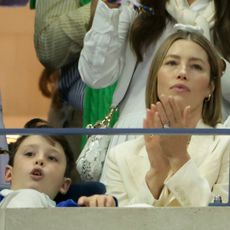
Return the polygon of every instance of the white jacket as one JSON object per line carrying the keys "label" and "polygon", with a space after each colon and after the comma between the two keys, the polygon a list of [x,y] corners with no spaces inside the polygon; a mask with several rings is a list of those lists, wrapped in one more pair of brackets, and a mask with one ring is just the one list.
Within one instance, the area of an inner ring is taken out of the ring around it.
{"label": "white jacket", "polygon": [[[191,159],[182,166],[177,172],[166,179],[160,196],[158,200],[154,199],[145,181],[145,176],[150,167],[143,137],[124,143],[115,147],[108,153],[102,175],[101,181],[106,184],[107,193],[116,197],[119,202],[119,206],[123,206],[133,204],[144,203],[155,206],[207,206],[212,200],[212,196],[221,195],[223,202],[228,202],[229,180],[229,164],[230,140],[230,136],[217,136],[211,135],[209,136],[192,136],[188,149]],[[200,121],[196,128],[211,128]],[[220,124],[218,127],[222,127]]]}

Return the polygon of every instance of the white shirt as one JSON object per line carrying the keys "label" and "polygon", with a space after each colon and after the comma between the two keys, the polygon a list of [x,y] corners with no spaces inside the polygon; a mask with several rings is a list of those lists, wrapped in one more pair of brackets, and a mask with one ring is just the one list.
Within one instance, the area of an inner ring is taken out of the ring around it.
{"label": "white shirt", "polygon": [[56,207],[56,203],[52,200],[49,197],[49,196],[36,190],[32,189],[23,189],[12,191],[14,190],[5,189],[1,191],[0,190],[0,194],[5,197],[4,198],[0,203],[0,208],[43,208]]}

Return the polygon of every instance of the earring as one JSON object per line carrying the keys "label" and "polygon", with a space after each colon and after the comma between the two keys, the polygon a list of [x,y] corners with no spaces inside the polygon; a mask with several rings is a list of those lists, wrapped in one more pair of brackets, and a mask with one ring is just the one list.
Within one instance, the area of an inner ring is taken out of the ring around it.
{"label": "earring", "polygon": [[211,98],[212,95],[210,94],[209,93],[208,97],[205,98],[205,102],[209,102]]}

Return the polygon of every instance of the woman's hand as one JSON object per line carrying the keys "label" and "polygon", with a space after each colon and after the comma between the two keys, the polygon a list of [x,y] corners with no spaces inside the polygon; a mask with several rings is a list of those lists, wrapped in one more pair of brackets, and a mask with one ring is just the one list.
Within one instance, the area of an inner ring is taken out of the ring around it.
{"label": "woman's hand", "polygon": [[[144,138],[150,164],[150,169],[147,173],[145,178],[150,190],[156,200],[158,198],[163,187],[166,178],[170,172],[174,173],[187,162],[190,158],[187,152],[187,147],[190,137],[186,135],[146,135]],[[190,106],[185,107],[178,102],[173,96],[167,97],[162,95],[160,98],[161,101],[156,103],[156,105],[151,105],[151,108],[147,110],[146,120],[145,118],[143,128],[186,128],[191,127],[191,115]]]}
{"label": "woman's hand", "polygon": [[[147,151],[150,164],[150,169],[147,173],[145,179],[148,186],[155,199],[158,199],[159,196],[163,187],[164,182],[166,178],[168,175],[170,169],[168,160],[167,159],[164,155],[162,151],[162,148],[160,144],[160,136],[156,135],[145,135],[144,140],[145,138],[145,143],[146,151]],[[155,105],[152,105],[150,109],[147,110],[146,119],[145,117],[143,127],[146,128],[162,128],[161,123],[157,109]]]}
{"label": "woman's hand", "polygon": [[[160,143],[160,136],[158,135],[145,135],[144,137],[145,141],[145,145],[148,155],[150,163],[151,168],[155,170],[156,171],[165,172],[166,175],[169,170],[169,166],[168,161],[165,157],[162,151],[162,147]],[[162,128],[161,122],[160,119],[159,114],[155,105],[152,105],[150,109],[147,109],[146,119],[145,117],[143,127],[146,128]]]}
{"label": "woman's hand", "polygon": [[[176,100],[176,98],[171,96],[167,97],[163,95],[160,98],[160,102],[157,102],[156,106],[159,116],[162,127],[179,128],[187,128],[192,127],[191,120],[191,115],[190,106],[185,106],[181,105],[179,101]],[[190,159],[190,158],[187,152],[187,146],[191,137],[187,135],[161,135],[159,139],[160,145],[162,149],[164,156],[168,159],[170,167],[174,173]]]}

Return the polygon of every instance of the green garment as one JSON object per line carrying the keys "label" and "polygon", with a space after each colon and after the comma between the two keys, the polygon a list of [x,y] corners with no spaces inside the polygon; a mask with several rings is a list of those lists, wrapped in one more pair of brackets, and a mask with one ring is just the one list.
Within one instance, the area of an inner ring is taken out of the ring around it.
{"label": "green garment", "polygon": [[[83,107],[83,127],[86,127],[87,124],[93,124],[99,120],[102,120],[106,115],[109,111],[110,105],[111,107],[112,98],[114,91],[116,87],[116,84],[112,84],[114,85],[101,89],[93,89],[87,86],[85,90],[84,102]],[[111,124],[112,127],[114,123],[115,123],[118,117],[118,113],[116,113],[113,117]],[[90,2],[90,0],[80,0],[80,5],[82,5],[86,4]],[[86,140],[84,137],[83,141],[83,145],[84,145]]]}
{"label": "green garment", "polygon": [[[83,127],[86,127],[87,124],[95,124],[98,120],[102,120],[106,115],[109,111],[110,105],[111,107],[112,98],[114,91],[116,87],[116,84],[112,84],[114,85],[101,89],[93,89],[89,87],[86,86],[85,91],[83,109]],[[118,112],[116,112],[113,117],[111,123],[111,128],[117,120],[118,118]],[[85,145],[87,138],[84,136],[82,139],[82,147]]]}
{"label": "green garment", "polygon": [[[87,124],[93,124],[97,121],[103,119],[108,112],[111,104],[113,92],[114,92],[116,85],[115,83],[114,85],[101,89],[93,89],[89,87],[86,87],[85,92],[84,100],[83,113],[83,127],[86,127]],[[30,8],[35,10],[36,0],[30,0]],[[90,2],[90,0],[80,0],[80,5],[82,6]],[[111,124],[112,126],[116,121],[118,116],[118,112],[113,118]],[[62,1],[66,1],[68,0],[64,0]],[[85,141],[83,141],[84,145]]]}
{"label": "green garment", "polygon": [[80,5],[82,6],[90,2],[90,0],[80,0]]}
{"label": "green garment", "polygon": [[35,9],[36,1],[37,0],[30,0],[30,9]]}
{"label": "green garment", "polygon": [[[86,87],[85,92],[84,101],[84,105],[83,109],[84,113],[83,118],[83,123],[84,127],[88,124],[93,124],[99,120],[102,120],[109,111],[109,109],[111,105],[112,100],[112,96],[116,87],[116,84],[112,84],[114,85],[101,89],[93,89],[89,87]],[[116,113],[113,117],[111,124],[111,126],[113,126],[117,119],[118,114]]]}

